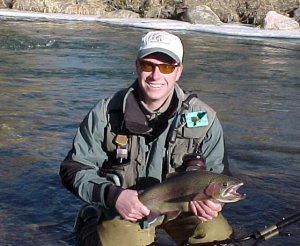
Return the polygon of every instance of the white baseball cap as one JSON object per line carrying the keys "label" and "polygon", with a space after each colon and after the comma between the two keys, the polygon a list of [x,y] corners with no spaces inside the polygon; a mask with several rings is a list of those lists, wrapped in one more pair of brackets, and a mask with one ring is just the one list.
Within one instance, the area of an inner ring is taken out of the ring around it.
{"label": "white baseball cap", "polygon": [[156,52],[160,52],[165,54],[169,56],[179,63],[182,63],[183,57],[183,46],[181,41],[180,38],[172,34],[165,31],[151,31],[146,34],[146,35],[142,37],[140,45],[137,56],[138,59],[142,58]]}

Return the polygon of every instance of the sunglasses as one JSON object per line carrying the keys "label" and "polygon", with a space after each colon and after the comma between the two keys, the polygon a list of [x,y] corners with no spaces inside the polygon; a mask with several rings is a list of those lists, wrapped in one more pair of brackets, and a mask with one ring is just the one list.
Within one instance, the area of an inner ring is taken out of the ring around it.
{"label": "sunglasses", "polygon": [[144,72],[152,72],[154,71],[156,67],[158,67],[160,72],[164,74],[168,74],[172,73],[175,69],[177,67],[181,65],[177,64],[157,64],[147,61],[143,60],[139,60],[139,63],[141,67]]}

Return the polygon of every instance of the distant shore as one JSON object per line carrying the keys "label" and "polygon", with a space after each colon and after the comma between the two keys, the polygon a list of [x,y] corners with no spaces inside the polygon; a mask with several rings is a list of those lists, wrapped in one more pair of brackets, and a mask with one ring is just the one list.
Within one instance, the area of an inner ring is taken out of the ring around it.
{"label": "distant shore", "polygon": [[105,24],[150,29],[181,30],[194,31],[208,33],[231,36],[263,38],[300,39],[300,29],[286,31],[278,30],[262,30],[254,26],[246,25],[240,23],[215,25],[193,24],[187,22],[165,19],[141,18],[129,18],[125,19],[109,18],[101,18],[95,15],[80,15],[58,14],[42,13],[38,12],[22,11],[7,9],[0,9],[0,18],[3,17],[25,20],[31,19],[52,21],[53,20],[72,21],[95,22],[99,22]]}

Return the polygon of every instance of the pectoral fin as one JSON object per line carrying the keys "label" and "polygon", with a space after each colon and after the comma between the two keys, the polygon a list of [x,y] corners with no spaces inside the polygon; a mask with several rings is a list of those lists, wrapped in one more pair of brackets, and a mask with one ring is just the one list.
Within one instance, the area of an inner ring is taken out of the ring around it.
{"label": "pectoral fin", "polygon": [[168,221],[176,219],[180,214],[182,212],[179,210],[177,211],[168,212],[165,214],[166,216],[165,220]]}
{"label": "pectoral fin", "polygon": [[160,213],[155,213],[151,212],[147,217],[147,218],[142,220],[142,221],[139,222],[141,229],[146,229],[150,227],[152,223],[153,225],[154,221],[155,223],[156,221],[161,215]]}
{"label": "pectoral fin", "polygon": [[161,216],[162,215],[158,212],[154,212],[150,211],[152,212],[147,216],[147,220],[149,224],[150,224],[154,223],[157,219],[157,218]]}

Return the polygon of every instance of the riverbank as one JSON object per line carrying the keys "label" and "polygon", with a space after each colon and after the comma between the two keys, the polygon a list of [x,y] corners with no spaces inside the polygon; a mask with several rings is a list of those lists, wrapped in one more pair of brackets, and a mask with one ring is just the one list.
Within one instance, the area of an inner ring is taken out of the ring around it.
{"label": "riverbank", "polygon": [[187,22],[165,19],[141,18],[131,18],[127,19],[111,18],[100,18],[96,15],[79,15],[57,14],[42,13],[25,11],[21,11],[4,9],[0,9],[0,20],[3,19],[11,18],[23,20],[38,20],[53,21],[57,20],[62,21],[75,21],[94,22],[98,22],[110,25],[126,26],[138,28],[153,29],[176,30],[183,30],[201,32],[238,37],[261,38],[300,39],[300,29],[290,30],[263,30],[251,25],[247,25],[239,23],[224,23],[219,25],[197,24],[192,24]]}
{"label": "riverbank", "polygon": [[262,26],[264,19],[269,11],[275,11],[279,14],[295,18],[298,22],[297,17],[300,13],[296,14],[295,10],[299,7],[299,0],[229,0],[225,1],[213,0],[147,0],[143,1],[137,0],[111,0],[109,1],[103,0],[16,0],[0,0],[0,9],[4,8],[22,11],[30,11],[44,13],[61,13],[66,14],[97,15],[102,18],[129,18],[133,17],[181,20],[194,23],[194,18],[199,19],[201,24],[212,24],[203,22],[215,17],[224,23],[228,23],[237,22],[245,24],[252,24],[258,26]]}

